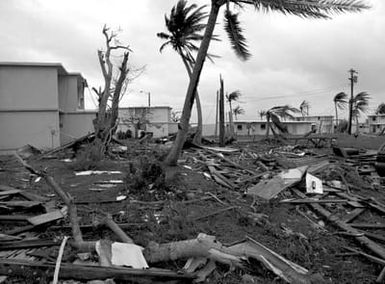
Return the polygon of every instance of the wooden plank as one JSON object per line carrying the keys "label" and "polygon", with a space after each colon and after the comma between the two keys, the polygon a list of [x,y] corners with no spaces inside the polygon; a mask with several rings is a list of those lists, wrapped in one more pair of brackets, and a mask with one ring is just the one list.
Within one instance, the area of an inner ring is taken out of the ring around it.
{"label": "wooden plank", "polygon": [[11,189],[11,190],[0,191],[0,196],[13,195],[18,193],[22,190],[15,189]]}
{"label": "wooden plank", "polygon": [[27,208],[31,208],[36,206],[41,205],[41,202],[33,201],[10,201],[4,202],[0,202],[0,206],[1,205],[9,207],[16,207]]}
{"label": "wooden plank", "polygon": [[42,214],[37,216],[31,217],[27,219],[31,224],[35,226],[61,219],[67,214],[64,213],[67,209],[67,207],[63,208],[65,209],[57,210],[48,213]]}
{"label": "wooden plank", "polygon": [[[348,224],[342,221],[320,205],[320,204],[309,203],[309,207],[310,206],[335,226],[353,235],[355,239],[378,256],[385,259],[385,248],[371,240],[367,236],[362,235],[361,231],[354,228]],[[292,189],[299,197],[306,198],[306,195],[296,189]]]}
{"label": "wooden plank", "polygon": [[380,224],[376,224],[360,223],[351,223],[350,225],[355,228],[359,228],[372,229],[383,229],[385,228],[385,224],[384,223]]}
{"label": "wooden plank", "polygon": [[21,215],[0,215],[0,221],[27,221],[27,219],[31,216]]}
{"label": "wooden plank", "polygon": [[355,209],[344,216],[341,219],[342,222],[348,223],[352,221],[356,218],[366,210],[365,208],[357,208]]}
{"label": "wooden plank", "polygon": [[281,200],[280,203],[287,203],[296,204],[313,203],[347,203],[348,201],[344,199],[318,199],[306,198],[302,198],[304,199],[299,199]]}
{"label": "wooden plank", "polygon": [[293,169],[283,171],[275,176],[269,180],[264,180],[260,181],[257,185],[250,187],[247,191],[247,195],[257,196],[263,199],[268,200],[272,199],[282,191],[289,187],[294,185],[300,181],[308,166],[303,166]]}
{"label": "wooden plank", "polygon": [[[173,280],[180,280],[189,281],[194,279],[195,275],[186,273],[174,272],[169,270],[152,268],[144,270],[145,269],[138,269],[114,267],[109,267],[78,265],[62,263],[60,267],[60,279],[91,280],[100,280],[109,278],[113,278],[114,280],[131,281],[134,283],[164,283]],[[0,274],[3,274],[11,276],[19,276],[32,275],[32,271],[35,278],[45,276],[51,278],[53,275],[55,267],[55,263],[45,263],[33,261],[18,260],[4,259],[0,259]]]}
{"label": "wooden plank", "polygon": [[0,249],[1,251],[8,250],[20,249],[35,248],[43,247],[60,246],[60,242],[56,242],[51,240],[26,240],[24,241],[3,242],[0,242]]}
{"label": "wooden plank", "polygon": [[25,198],[31,201],[44,202],[48,201],[50,199],[42,196],[35,193],[34,193],[27,191],[20,191],[19,194],[23,196]]}

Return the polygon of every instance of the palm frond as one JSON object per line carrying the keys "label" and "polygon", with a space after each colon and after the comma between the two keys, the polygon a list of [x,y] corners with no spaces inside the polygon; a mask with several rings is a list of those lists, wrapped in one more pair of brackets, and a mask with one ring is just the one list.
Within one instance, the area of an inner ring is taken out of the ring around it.
{"label": "palm frond", "polygon": [[343,92],[339,92],[334,96],[333,100],[337,108],[341,110],[345,109],[348,103],[348,96],[347,94]]}
{"label": "palm frond", "polygon": [[171,41],[166,41],[168,42],[163,43],[160,48],[159,51],[160,52],[162,52],[165,47],[170,44],[171,44]]}
{"label": "palm frond", "polygon": [[276,113],[271,113],[270,116],[272,123],[277,129],[283,133],[288,133],[287,126],[282,123],[280,119],[279,115],[275,114]]}
{"label": "palm frond", "polygon": [[367,92],[360,92],[354,97],[353,102],[353,111],[357,113],[355,114],[358,115],[358,113],[365,113],[367,110],[369,104],[370,96]]}
{"label": "palm frond", "polygon": [[379,104],[376,110],[376,114],[385,114],[385,103],[380,103],[382,104]]}
{"label": "palm frond", "polygon": [[240,26],[240,23],[238,19],[238,14],[233,13],[229,10],[225,10],[225,16],[224,14],[225,22],[224,20],[225,25],[224,27],[230,41],[232,49],[234,50],[237,56],[243,60],[245,60],[249,59],[251,55],[249,51],[248,52],[248,47],[246,43],[246,40],[243,34],[243,30]]}
{"label": "palm frond", "polygon": [[226,98],[228,102],[237,101],[241,95],[241,92],[238,90],[234,91],[229,94],[226,94]]}
{"label": "palm frond", "polygon": [[243,115],[245,112],[243,108],[241,106],[237,105],[233,110],[233,113],[236,115]]}
{"label": "palm frond", "polygon": [[305,18],[330,18],[330,15],[348,12],[358,12],[371,7],[360,0],[305,0],[299,1],[277,0],[230,0],[234,2],[253,5],[256,9],[267,13],[271,11],[276,11],[286,15],[293,15]]}

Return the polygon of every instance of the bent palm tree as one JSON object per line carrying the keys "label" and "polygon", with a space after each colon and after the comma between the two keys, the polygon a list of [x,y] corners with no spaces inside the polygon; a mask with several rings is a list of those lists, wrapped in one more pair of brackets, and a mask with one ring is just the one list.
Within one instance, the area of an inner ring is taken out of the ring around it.
{"label": "bent palm tree", "polygon": [[232,104],[233,101],[237,101],[241,95],[241,94],[239,90],[237,90],[230,93],[231,94],[226,94],[226,99],[229,104],[230,111],[229,114],[230,130],[232,136],[234,133],[233,119],[232,117],[233,113]]}
{"label": "bent palm tree", "polygon": [[341,110],[345,109],[347,105],[348,101],[347,100],[348,96],[346,93],[342,92],[340,92],[335,95],[333,99],[335,107],[336,119],[336,126],[338,126],[338,109]]}
{"label": "bent palm tree", "polygon": [[353,117],[355,117],[356,123],[356,134],[360,133],[359,132],[359,124],[358,119],[360,115],[366,113],[368,105],[369,105],[370,95],[366,92],[360,92],[354,97],[353,102],[353,109],[352,114],[353,112]]}
{"label": "bent palm tree", "polygon": [[304,100],[300,105],[300,107],[299,108],[302,116],[309,115],[309,113],[310,103],[308,101]]}
{"label": "bent palm tree", "polygon": [[[198,50],[197,44],[203,39],[202,33],[206,26],[202,21],[208,17],[207,13],[202,11],[206,6],[199,7],[195,4],[188,6],[186,0],[179,0],[177,4],[171,10],[169,17],[165,14],[165,23],[168,33],[161,32],[156,35],[160,38],[166,40],[160,47],[160,53],[169,44],[180,56],[184,64],[189,77],[191,80],[192,71],[194,64],[194,60],[192,52]],[[202,110],[198,92],[196,91],[195,99],[197,111],[198,126],[194,138],[194,143],[201,144],[202,128]],[[211,59],[210,55],[207,56]]]}
{"label": "bent palm tree", "polygon": [[237,105],[233,110],[233,113],[235,117],[235,121],[236,119],[237,121],[238,115],[242,115],[246,113],[245,112],[243,108],[241,106]]}
{"label": "bent palm tree", "polygon": [[298,113],[301,111],[296,108],[292,107],[288,105],[282,105],[284,106],[279,106],[273,107],[270,109],[266,111],[267,126],[266,127],[266,138],[268,138],[271,129],[274,135],[276,135],[272,126],[274,125],[279,131],[283,133],[287,133],[287,127],[282,123],[280,119],[284,119],[289,118],[294,120],[295,118],[294,114]]}
{"label": "bent palm tree", "polygon": [[376,114],[385,114],[385,103],[380,103],[382,104],[379,104],[376,110]]}
{"label": "bent palm tree", "polygon": [[259,117],[260,115],[260,119],[263,120],[263,119],[266,115],[266,111],[264,110],[260,110],[259,112],[258,110]]}
{"label": "bent palm tree", "polygon": [[225,29],[228,34],[232,47],[238,57],[244,60],[250,57],[247,47],[246,41],[238,20],[238,14],[233,13],[230,8],[230,3],[239,7],[248,6],[264,12],[276,11],[285,14],[289,14],[306,18],[329,18],[329,14],[347,12],[358,12],[369,7],[359,0],[305,0],[301,1],[283,0],[277,1],[255,0],[211,0],[211,7],[208,20],[203,39],[198,52],[191,79],[188,86],[179,130],[174,144],[165,161],[169,165],[175,165],[187,135],[189,120],[191,115],[191,111],[201,73],[216,23],[219,12],[221,7],[226,4],[225,19]]}

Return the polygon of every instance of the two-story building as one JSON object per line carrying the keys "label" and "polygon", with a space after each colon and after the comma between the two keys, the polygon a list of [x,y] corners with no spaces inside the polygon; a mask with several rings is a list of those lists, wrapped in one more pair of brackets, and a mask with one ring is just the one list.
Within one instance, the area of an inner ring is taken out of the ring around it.
{"label": "two-story building", "polygon": [[385,114],[375,114],[373,115],[368,115],[368,119],[367,122],[369,133],[376,134],[384,133],[385,125]]}
{"label": "two-story building", "polygon": [[95,111],[84,111],[84,89],[87,83],[80,73],[69,73],[60,63],[32,63],[10,62],[0,62],[0,151],[11,151],[27,144],[43,149],[53,148],[93,131],[92,121],[95,117]]}

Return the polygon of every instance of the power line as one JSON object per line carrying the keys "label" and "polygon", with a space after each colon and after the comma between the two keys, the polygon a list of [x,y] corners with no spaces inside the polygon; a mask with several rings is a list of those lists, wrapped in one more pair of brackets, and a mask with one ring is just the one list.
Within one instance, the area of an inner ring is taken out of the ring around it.
{"label": "power line", "polygon": [[265,100],[280,99],[289,98],[293,98],[293,97],[297,98],[305,96],[308,97],[320,96],[331,92],[337,88],[340,88],[345,86],[345,84],[341,85],[342,84],[333,86],[327,88],[309,91],[297,92],[293,94],[282,95],[272,96],[258,97],[244,96],[243,98],[247,99],[248,101]]}

